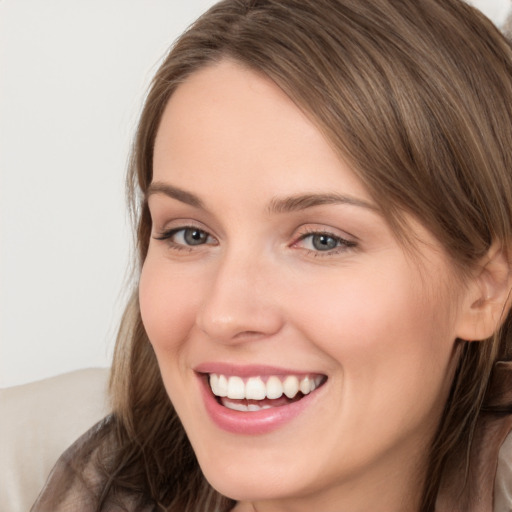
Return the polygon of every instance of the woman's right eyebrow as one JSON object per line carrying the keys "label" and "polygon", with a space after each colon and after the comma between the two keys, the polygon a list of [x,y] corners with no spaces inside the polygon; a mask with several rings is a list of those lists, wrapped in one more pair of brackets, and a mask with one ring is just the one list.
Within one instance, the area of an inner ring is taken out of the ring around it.
{"label": "woman's right eyebrow", "polygon": [[155,194],[162,194],[194,207],[204,209],[204,205],[200,198],[194,194],[164,182],[152,182],[147,189],[145,193],[145,201],[147,202],[150,197]]}

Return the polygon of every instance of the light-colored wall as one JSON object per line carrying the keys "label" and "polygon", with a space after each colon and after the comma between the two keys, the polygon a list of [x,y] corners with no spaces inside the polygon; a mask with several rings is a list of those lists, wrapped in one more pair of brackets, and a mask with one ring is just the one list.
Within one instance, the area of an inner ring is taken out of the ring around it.
{"label": "light-colored wall", "polygon": [[467,0],[472,4],[480,9],[496,24],[501,27],[507,18],[511,14],[512,10],[512,0]]}
{"label": "light-colored wall", "polygon": [[[124,299],[121,293],[128,263],[129,233],[123,194],[125,164],[130,142],[145,89],[164,51],[180,32],[214,1],[205,0],[0,0],[0,386],[14,385],[79,368],[108,365]],[[510,0],[473,0],[497,22],[502,22],[510,5]]]}
{"label": "light-colored wall", "polygon": [[214,0],[1,0],[0,5],[0,386],[14,385],[83,367],[108,365],[124,299],[121,294],[128,261],[129,229],[124,200],[124,177],[127,154],[146,87],[160,59],[170,44]]}

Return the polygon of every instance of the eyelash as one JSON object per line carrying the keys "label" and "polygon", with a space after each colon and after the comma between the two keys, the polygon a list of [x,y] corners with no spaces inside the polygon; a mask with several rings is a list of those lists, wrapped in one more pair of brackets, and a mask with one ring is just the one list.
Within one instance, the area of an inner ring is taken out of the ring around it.
{"label": "eyelash", "polygon": [[[157,240],[162,241],[166,241],[173,250],[186,250],[190,251],[194,250],[194,245],[188,245],[180,243],[175,242],[172,238],[176,235],[182,231],[185,236],[185,232],[190,230],[191,231],[199,232],[203,234],[208,238],[213,238],[208,232],[195,226],[191,225],[189,226],[182,226],[177,228],[173,228],[163,232],[158,236],[153,237]],[[197,244],[197,246],[205,245],[207,244]]]}
{"label": "eyelash", "polygon": [[[334,256],[349,249],[355,248],[357,246],[356,242],[345,239],[333,233],[321,230],[308,230],[290,245],[295,248],[301,242],[307,239],[316,236],[323,236],[335,241],[337,245],[333,248],[325,251],[312,249],[305,249],[308,255],[316,257],[323,257]],[[172,238],[182,231],[184,236],[186,231],[191,230],[204,234],[207,238],[213,238],[208,232],[195,226],[191,225],[189,226],[182,226],[177,228],[173,228],[163,232],[159,235],[154,237],[158,241],[167,241],[171,249],[180,251],[182,250],[193,251],[195,246],[175,242]],[[196,244],[197,247],[204,245],[208,245],[208,242],[204,243]],[[209,245],[217,245],[217,243]]]}
{"label": "eyelash", "polygon": [[356,247],[357,246],[356,242],[342,238],[340,236],[330,232],[322,230],[306,230],[306,232],[299,237],[297,241],[291,245],[294,246],[308,238],[312,238],[315,236],[323,236],[334,240],[338,245],[332,249],[324,251],[311,249],[305,249],[309,255],[316,257],[328,257],[337,255],[345,251]]}

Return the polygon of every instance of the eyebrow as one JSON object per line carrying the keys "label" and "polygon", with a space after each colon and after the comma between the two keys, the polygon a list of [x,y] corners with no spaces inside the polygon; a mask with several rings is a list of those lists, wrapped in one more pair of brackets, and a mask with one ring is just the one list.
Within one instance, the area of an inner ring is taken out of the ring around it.
{"label": "eyebrow", "polygon": [[[374,211],[378,211],[377,206],[369,202],[347,195],[332,193],[306,193],[280,198],[275,198],[270,201],[268,208],[269,213],[283,213],[306,210],[313,207],[332,204],[343,204],[361,207]],[[145,194],[146,202],[153,194],[162,194],[194,207],[202,209],[206,209],[204,203],[197,195],[166,183],[160,182],[153,182],[149,186]]]}
{"label": "eyebrow", "polygon": [[303,210],[317,206],[335,204],[343,204],[361,207],[374,211],[378,211],[377,206],[373,204],[363,200],[347,195],[332,193],[310,193],[281,198],[275,198],[270,202],[269,209],[269,213],[283,213]]}
{"label": "eyebrow", "polygon": [[145,193],[145,201],[147,202],[150,196],[160,193],[184,203],[197,208],[205,209],[203,203],[199,197],[192,193],[173,186],[169,184],[160,182],[154,182],[150,184]]}

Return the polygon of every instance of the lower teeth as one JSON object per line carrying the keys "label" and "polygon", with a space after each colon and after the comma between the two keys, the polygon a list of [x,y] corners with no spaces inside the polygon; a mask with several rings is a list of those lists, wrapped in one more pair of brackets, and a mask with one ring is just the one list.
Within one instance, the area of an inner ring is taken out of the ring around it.
{"label": "lower teeth", "polygon": [[299,392],[293,399],[289,399],[284,395],[277,399],[252,400],[242,399],[230,399],[226,397],[218,398],[219,403],[228,409],[245,412],[254,412],[271,408],[287,405],[301,399],[304,396]]}
{"label": "lower teeth", "polygon": [[221,399],[221,404],[225,407],[232,410],[247,412],[253,412],[271,408],[273,407],[271,405],[265,404],[260,405],[253,403],[246,404],[241,401],[234,401],[224,398]]}

